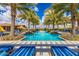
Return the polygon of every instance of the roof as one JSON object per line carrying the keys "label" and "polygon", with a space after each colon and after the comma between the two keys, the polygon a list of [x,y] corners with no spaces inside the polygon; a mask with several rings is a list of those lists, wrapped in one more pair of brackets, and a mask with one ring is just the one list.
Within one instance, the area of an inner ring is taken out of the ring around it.
{"label": "roof", "polygon": [[[0,26],[11,26],[11,24],[9,23],[2,23],[4,24],[0,24]],[[24,26],[26,25],[15,24],[15,26]]]}

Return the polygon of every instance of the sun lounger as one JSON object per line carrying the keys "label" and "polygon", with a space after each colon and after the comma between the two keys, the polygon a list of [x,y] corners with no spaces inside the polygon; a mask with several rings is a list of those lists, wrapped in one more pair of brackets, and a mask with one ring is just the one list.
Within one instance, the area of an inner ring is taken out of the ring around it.
{"label": "sun lounger", "polygon": [[0,45],[0,56],[7,56],[9,51],[14,48],[13,47],[13,46],[6,45],[8,46],[4,45]]}
{"label": "sun lounger", "polygon": [[68,48],[64,46],[52,46],[51,49],[51,54],[54,54],[56,56],[77,56],[76,52],[75,52]]}
{"label": "sun lounger", "polygon": [[35,50],[36,50],[34,46],[24,46],[20,47],[20,48],[15,50],[12,54],[9,55],[11,56],[33,56],[35,54]]}
{"label": "sun lounger", "polygon": [[6,46],[3,45],[1,46],[0,47],[0,51],[8,51],[14,48],[12,47],[14,46],[8,46],[4,45]]}
{"label": "sun lounger", "polygon": [[1,52],[3,53],[0,52],[0,56],[7,56],[9,54],[5,51]]}

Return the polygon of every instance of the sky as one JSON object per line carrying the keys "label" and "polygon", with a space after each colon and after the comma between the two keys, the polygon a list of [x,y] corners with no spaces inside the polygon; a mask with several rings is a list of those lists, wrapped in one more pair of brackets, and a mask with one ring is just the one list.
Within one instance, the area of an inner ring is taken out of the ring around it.
{"label": "sky", "polygon": [[[11,22],[11,18],[10,7],[9,6],[5,8],[4,9],[1,5],[0,7],[0,23],[7,23]],[[48,3],[38,3],[34,9],[32,9],[36,12],[42,22],[44,15],[44,11],[52,4]],[[26,22],[22,20],[18,19],[16,19],[15,23],[20,24],[26,24]]]}
{"label": "sky", "polygon": [[40,18],[41,21],[44,15],[44,11],[49,7],[50,7],[51,4],[49,3],[38,3],[37,5],[38,11],[36,12],[37,14]]}

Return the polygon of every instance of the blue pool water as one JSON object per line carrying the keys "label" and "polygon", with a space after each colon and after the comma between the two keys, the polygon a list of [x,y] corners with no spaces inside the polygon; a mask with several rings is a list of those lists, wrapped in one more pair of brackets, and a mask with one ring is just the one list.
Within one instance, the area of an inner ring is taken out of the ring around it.
{"label": "blue pool water", "polygon": [[52,41],[57,41],[64,40],[59,37],[60,34],[51,34],[47,32],[43,31],[36,31],[38,32],[34,32],[33,34],[26,34],[28,33],[24,34],[25,39],[24,37],[24,41],[25,40],[33,41],[31,40],[36,41],[41,41],[39,40],[45,41],[54,40]]}

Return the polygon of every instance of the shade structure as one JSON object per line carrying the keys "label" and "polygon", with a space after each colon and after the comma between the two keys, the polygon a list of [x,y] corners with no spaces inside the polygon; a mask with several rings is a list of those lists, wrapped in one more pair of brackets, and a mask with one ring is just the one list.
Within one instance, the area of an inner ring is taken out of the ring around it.
{"label": "shade structure", "polygon": [[3,27],[0,26],[0,32],[4,32],[5,30],[4,31]]}
{"label": "shade structure", "polygon": [[20,26],[16,28],[20,29],[26,29],[26,28],[22,26]]}

